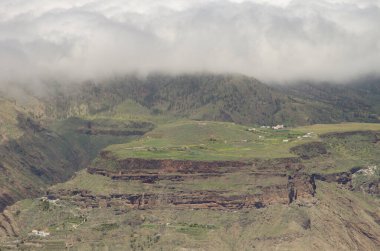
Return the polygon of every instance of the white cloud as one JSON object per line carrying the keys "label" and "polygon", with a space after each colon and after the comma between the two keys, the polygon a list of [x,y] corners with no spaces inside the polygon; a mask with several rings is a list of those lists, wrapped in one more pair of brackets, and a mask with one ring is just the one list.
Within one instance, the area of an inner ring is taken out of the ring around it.
{"label": "white cloud", "polygon": [[136,71],[148,72],[153,71],[166,71],[175,73],[196,71],[235,72],[251,75],[266,81],[291,81],[305,79],[324,81],[343,81],[363,75],[372,73],[379,74],[380,56],[380,0],[323,0],[319,1],[303,0],[229,0],[127,0],[102,0],[2,0],[0,4],[0,80],[3,84],[15,81],[28,82],[47,77],[80,79],[93,78]]}

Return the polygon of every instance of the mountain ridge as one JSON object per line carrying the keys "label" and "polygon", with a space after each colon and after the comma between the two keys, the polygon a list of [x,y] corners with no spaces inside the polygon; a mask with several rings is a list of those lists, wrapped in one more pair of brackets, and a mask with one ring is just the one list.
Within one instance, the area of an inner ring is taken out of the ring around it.
{"label": "mountain ridge", "polygon": [[[44,99],[50,107],[46,112],[57,118],[65,118],[71,116],[93,115],[101,113],[114,113],[116,107],[122,105],[122,102],[129,99],[148,109],[153,114],[167,114],[199,120],[213,120],[233,122],[241,124],[285,124],[290,126],[320,123],[355,122],[379,122],[380,107],[379,103],[380,93],[379,89],[380,81],[374,81],[362,84],[351,84],[341,85],[304,83],[306,84],[275,86],[265,84],[255,79],[241,75],[225,74],[203,74],[186,74],[174,76],[156,74],[141,78],[130,76],[103,81],[98,84],[89,82],[71,87],[58,86],[57,90],[50,89],[50,96]],[[71,88],[68,92],[65,88]]]}

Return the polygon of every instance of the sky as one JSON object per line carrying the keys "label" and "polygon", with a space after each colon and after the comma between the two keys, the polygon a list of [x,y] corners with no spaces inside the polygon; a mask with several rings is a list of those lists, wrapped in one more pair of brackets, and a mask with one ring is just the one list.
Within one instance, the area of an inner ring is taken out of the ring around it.
{"label": "sky", "polygon": [[144,74],[152,72],[161,72],[174,74],[198,72],[231,73],[239,73],[254,77],[266,82],[286,83],[300,81],[324,81],[343,82],[368,75],[380,75],[380,0],[191,0],[64,0],[0,0],[0,85],[9,85],[16,82],[29,83],[47,79],[77,81],[100,78],[137,72]]}

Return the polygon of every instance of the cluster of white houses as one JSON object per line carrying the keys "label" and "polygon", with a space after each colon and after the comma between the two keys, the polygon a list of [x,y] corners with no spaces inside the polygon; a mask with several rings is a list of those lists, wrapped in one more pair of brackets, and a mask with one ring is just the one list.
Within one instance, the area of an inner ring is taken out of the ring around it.
{"label": "cluster of white houses", "polygon": [[269,126],[261,126],[260,128],[264,129],[268,129],[271,128],[275,130],[284,129],[285,127],[285,126],[281,124],[282,125],[271,126],[273,127]]}

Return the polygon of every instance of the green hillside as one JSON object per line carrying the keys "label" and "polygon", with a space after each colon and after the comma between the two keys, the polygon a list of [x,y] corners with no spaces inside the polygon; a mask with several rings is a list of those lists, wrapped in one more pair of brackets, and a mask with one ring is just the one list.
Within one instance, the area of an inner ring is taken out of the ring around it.
{"label": "green hillside", "polygon": [[206,121],[192,121],[183,120],[163,125],[152,131],[146,134],[140,139],[127,144],[113,145],[106,148],[103,150],[112,152],[116,157],[121,159],[125,158],[172,159],[207,160],[247,160],[257,158],[274,158],[295,157],[289,150],[298,145],[321,140],[318,135],[334,132],[380,130],[380,124],[365,124],[355,123],[322,125],[318,125],[277,130],[272,129],[248,127],[229,123]]}
{"label": "green hillside", "polygon": [[335,123],[348,121],[353,122],[379,122],[379,93],[377,92],[380,82],[368,83],[368,89],[363,89],[356,86],[315,85],[275,86],[266,85],[255,79],[239,75],[225,75],[199,74],[172,76],[156,74],[145,77],[130,76],[105,80],[98,83],[91,82],[72,86],[64,86],[60,85],[48,88],[48,95],[44,98],[47,103],[47,113],[56,118],[66,118],[72,116],[83,116],[101,114],[109,116],[121,116],[126,113],[132,116],[174,116],[199,120],[212,120],[232,122],[249,125],[253,124],[266,125],[284,124],[289,125],[302,125],[318,123]]}
{"label": "green hillside", "polygon": [[[44,95],[34,95],[27,91],[22,100],[2,96],[0,103],[0,170],[3,174],[0,179],[0,249],[49,250],[120,250],[217,250],[374,250],[380,245],[379,212],[380,158],[379,81],[341,86],[325,84],[309,84],[289,86],[268,86],[254,79],[239,75],[196,74],[173,76],[155,74],[144,77],[130,76],[72,85],[49,84]],[[271,128],[277,124],[286,126],[278,130]]]}
{"label": "green hillside", "polygon": [[[0,101],[1,108],[0,113],[0,169],[2,173],[0,180],[0,210],[20,199],[41,195],[49,185],[69,179],[77,171],[85,167],[98,153],[101,149],[111,144],[128,142],[137,138],[154,127],[152,123],[137,121],[117,121],[96,119],[92,120],[85,120],[78,118],[72,118],[65,120],[46,123],[46,121],[35,119],[35,114],[30,112],[30,108],[20,105],[14,100],[3,98]],[[90,124],[92,129],[87,129]]]}

